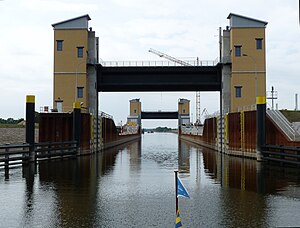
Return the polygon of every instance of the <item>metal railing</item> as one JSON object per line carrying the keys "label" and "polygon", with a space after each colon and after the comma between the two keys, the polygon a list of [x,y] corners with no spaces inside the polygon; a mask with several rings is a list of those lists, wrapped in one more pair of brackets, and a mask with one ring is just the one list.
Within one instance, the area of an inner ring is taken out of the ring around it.
{"label": "metal railing", "polygon": [[269,117],[281,130],[291,141],[299,141],[300,139],[300,135],[292,126],[292,125],[287,119],[280,111],[276,110],[267,110],[266,112]]}
{"label": "metal railing", "polygon": [[8,166],[19,165],[25,163],[31,157],[29,156],[30,150],[30,145],[28,144],[13,145],[11,144],[0,145],[0,166],[4,166],[6,168],[10,167]]}
{"label": "metal railing", "polygon": [[286,146],[270,145],[266,145],[264,146],[263,147],[263,152],[262,150],[263,158],[264,160],[269,161],[278,162],[284,164],[284,163],[291,164],[295,165],[300,166],[300,147],[290,147]]}
{"label": "metal railing", "polygon": [[51,142],[39,143],[35,144],[35,151],[34,149],[35,155],[35,159],[37,160],[52,159],[50,158],[60,157],[73,156],[77,154],[77,142],[75,141],[67,141],[63,142]]}
{"label": "metal railing", "polygon": [[0,145],[0,167],[3,166],[7,169],[12,166],[18,165],[26,163],[30,161],[36,161],[55,158],[60,157],[73,156],[77,154],[77,149],[78,149],[76,141],[68,141],[64,142],[53,142],[39,143],[35,143],[33,147],[27,143],[16,145],[8,144]]}
{"label": "metal railing", "polygon": [[101,111],[99,114],[99,116],[105,118],[113,120],[113,116]]}
{"label": "metal railing", "polygon": [[[159,66],[166,67],[173,66],[184,67],[184,65],[175,62],[169,61],[165,61],[167,60],[161,61],[154,61],[148,60],[150,61],[139,60],[135,60],[137,61],[102,61],[98,62],[103,66],[108,67],[126,67],[130,66],[135,67],[148,67]],[[218,60],[185,60],[186,63],[192,66],[214,66],[218,64]]]}

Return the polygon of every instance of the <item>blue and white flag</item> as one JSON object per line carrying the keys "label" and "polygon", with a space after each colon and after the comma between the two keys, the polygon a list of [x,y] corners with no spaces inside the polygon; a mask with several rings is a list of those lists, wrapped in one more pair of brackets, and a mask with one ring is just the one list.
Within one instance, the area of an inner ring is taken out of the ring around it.
{"label": "blue and white flag", "polygon": [[189,198],[189,195],[186,189],[179,178],[178,176],[177,179],[177,197],[180,196],[184,197]]}

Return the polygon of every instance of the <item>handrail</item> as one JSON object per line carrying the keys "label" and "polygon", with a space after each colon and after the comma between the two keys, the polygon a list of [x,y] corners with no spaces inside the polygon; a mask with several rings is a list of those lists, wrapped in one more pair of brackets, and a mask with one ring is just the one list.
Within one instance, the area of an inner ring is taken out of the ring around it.
{"label": "handrail", "polygon": [[291,124],[287,119],[280,111],[276,110],[267,110],[266,112],[267,114],[271,119],[282,131],[291,141],[295,140],[296,141],[300,140],[300,135],[291,125]]}
{"label": "handrail", "polygon": [[[12,145],[8,144],[4,145],[0,145],[0,166],[4,166],[6,170],[13,165],[17,165],[25,163],[29,161],[36,161],[42,159],[50,159],[56,157],[73,156],[77,154],[78,146],[76,141],[65,141],[61,142],[49,142],[35,143],[31,151],[31,147],[28,143]],[[33,157],[32,155],[33,152]]]}
{"label": "handrail", "polygon": [[[140,60],[133,60],[129,61],[100,61],[100,65],[107,67],[131,67],[129,66],[138,67],[149,67],[158,66],[167,67],[172,66],[185,67],[187,67],[183,65],[175,62],[163,60],[164,61]],[[218,64],[219,62],[215,60],[186,60],[183,62],[185,62],[191,66],[214,66]]]}
{"label": "handrail", "polygon": [[43,142],[35,143],[36,148],[38,146],[45,146],[64,145],[71,144],[75,144],[78,142],[74,141],[64,141],[60,142]]}
{"label": "handrail", "polygon": [[263,153],[263,159],[268,161],[272,161],[276,162],[285,163],[291,164],[299,166],[300,164],[300,147],[283,146],[273,145],[265,145],[261,148],[263,148],[262,155]]}
{"label": "handrail", "polygon": [[0,145],[0,151],[1,149],[14,148],[23,148],[31,146],[30,145],[26,143],[22,144],[8,144]]}
{"label": "handrail", "polygon": [[113,120],[113,116],[101,111],[99,114],[100,118],[101,117],[107,118]]}

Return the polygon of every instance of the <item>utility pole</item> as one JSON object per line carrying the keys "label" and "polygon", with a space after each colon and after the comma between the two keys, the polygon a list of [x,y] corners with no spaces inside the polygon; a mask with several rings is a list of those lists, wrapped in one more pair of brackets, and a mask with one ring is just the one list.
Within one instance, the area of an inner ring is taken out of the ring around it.
{"label": "utility pole", "polygon": [[277,99],[278,99],[277,92],[276,90],[275,92],[273,85],[271,88],[271,91],[268,91],[269,95],[271,92],[271,96],[268,96],[267,99],[271,99],[272,101],[272,110],[274,110],[274,100]]}

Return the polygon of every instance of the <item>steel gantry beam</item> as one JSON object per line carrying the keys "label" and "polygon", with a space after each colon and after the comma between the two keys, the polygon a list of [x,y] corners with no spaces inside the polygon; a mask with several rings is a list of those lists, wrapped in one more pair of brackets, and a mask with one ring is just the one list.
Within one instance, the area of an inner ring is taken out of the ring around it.
{"label": "steel gantry beam", "polygon": [[163,111],[153,112],[150,111],[146,112],[141,112],[141,119],[178,119],[178,112],[171,112]]}
{"label": "steel gantry beam", "polygon": [[137,92],[173,91],[221,91],[221,65],[219,64],[215,66],[170,66],[166,67],[156,66],[147,66],[143,67],[139,66],[135,67],[105,67],[98,63],[97,68],[97,92]]}

